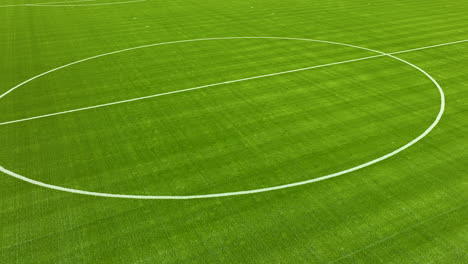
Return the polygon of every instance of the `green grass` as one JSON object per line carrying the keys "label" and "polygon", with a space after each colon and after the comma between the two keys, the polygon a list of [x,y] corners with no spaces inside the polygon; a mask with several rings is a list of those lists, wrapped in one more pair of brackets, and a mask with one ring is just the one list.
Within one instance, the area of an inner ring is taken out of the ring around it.
{"label": "green grass", "polygon": [[[367,168],[335,178],[298,187],[251,195],[197,200],[130,200],[87,196],[57,191],[30,184],[4,174],[0,174],[0,263],[113,263],[322,263],[467,263],[468,240],[467,209],[468,129],[468,42],[396,55],[422,68],[437,80],[445,91],[447,104],[443,119],[429,135],[413,146],[395,156]],[[416,69],[387,56],[360,61],[228,84],[122,104],[0,126],[0,166],[39,181],[65,187],[97,192],[148,195],[190,195],[240,191],[274,186],[311,179],[353,167],[384,155],[408,143],[429,127],[439,112],[439,92],[431,81]],[[115,5],[71,7],[0,6],[0,94],[31,77],[68,63],[100,54],[149,44],[188,39],[255,36],[318,39],[351,44],[386,52],[393,52],[468,39],[467,1],[407,1],[308,1],[304,0],[176,1],[148,0],[144,2]],[[58,70],[28,83],[0,99],[0,123],[13,120],[216,83],[375,55],[369,51],[324,43],[273,39],[231,39],[192,42],[150,47],[106,56]],[[0,5],[43,2],[4,0]]]}

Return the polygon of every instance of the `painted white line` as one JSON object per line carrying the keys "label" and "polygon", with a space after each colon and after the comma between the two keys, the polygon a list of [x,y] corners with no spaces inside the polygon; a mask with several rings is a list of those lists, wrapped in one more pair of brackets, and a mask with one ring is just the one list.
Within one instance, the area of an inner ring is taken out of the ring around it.
{"label": "painted white line", "polygon": [[[46,3],[48,2],[38,3],[31,3],[34,4],[38,4],[36,5],[42,4],[40,5],[55,4],[60,4],[71,3],[88,2],[93,2],[97,0],[77,0],[75,1],[66,1],[56,2],[52,2]],[[24,4],[27,5],[29,4]]]}
{"label": "painted white line", "polygon": [[[460,40],[462,41],[457,41],[440,44],[413,49],[381,54],[354,59],[319,65],[285,71],[240,79],[211,84],[195,87],[178,90],[162,93],[118,101],[74,109],[41,115],[4,122],[0,122],[0,126],[32,120],[55,116],[65,114],[115,105],[137,101],[168,95],[191,91],[212,87],[228,84],[274,76],[297,72],[324,67],[342,64],[359,61],[375,58],[421,50],[450,45],[465,42],[467,42],[468,40]],[[75,62],[53,69],[35,77],[39,77],[65,67],[92,59],[121,52],[122,51],[118,51],[96,56]],[[14,87],[3,94],[0,95],[0,99],[26,83],[34,79],[30,79]],[[171,44],[180,42],[168,42]],[[132,50],[130,49],[125,49],[124,51]],[[146,48],[150,46],[142,46]],[[131,49],[136,49],[141,47],[133,48]]]}
{"label": "painted white line", "polygon": [[77,0],[75,1],[66,1],[58,2],[42,3],[38,3],[24,4],[6,5],[1,5],[0,7],[15,7],[20,6],[35,5],[39,5],[54,4],[71,3],[82,2],[86,2],[97,1],[95,0]]}
{"label": "painted white line", "polygon": [[0,8],[3,7],[18,7],[23,6],[49,7],[61,7],[74,6],[72,7],[79,6],[92,6],[109,5],[124,4],[126,3],[143,2],[147,0],[134,0],[130,1],[112,2],[105,3],[89,4],[75,5],[77,4],[67,4],[70,3],[93,2],[98,1],[96,0],[75,0],[73,1],[49,2],[35,3],[30,3],[10,5],[1,5]]}
{"label": "painted white line", "polygon": [[70,113],[87,110],[109,106],[114,105],[126,103],[158,97],[168,95],[191,91],[222,85],[236,83],[249,80],[257,79],[274,76],[290,73],[303,71],[318,68],[334,65],[342,64],[352,62],[364,60],[377,57],[381,57],[385,55],[377,55],[350,60],[314,66],[303,68],[280,72],[245,78],[229,81],[195,87],[162,93],[145,96],[103,104],[92,106],[75,109],[59,112],[37,116],[21,119],[0,123],[0,126],[10,124],[22,122],[37,119]]}
{"label": "painted white line", "polygon": [[[443,89],[433,77],[417,66],[409,62],[390,54],[371,49],[348,44],[319,40],[292,38],[268,37],[233,37],[229,38],[218,38],[208,39],[190,40],[162,43],[149,45],[118,51],[100,55],[85,59],[65,65],[36,76],[14,87],[2,95],[0,97],[1,98],[15,89],[37,78],[46,74],[72,65],[78,63],[100,57],[125,51],[140,48],[166,44],[207,40],[220,39],[281,39],[298,40],[327,43],[332,44],[353,47],[374,52],[380,55],[389,57],[404,63],[412,67],[427,77],[435,86],[439,92],[440,96],[440,109],[434,121],[424,132],[414,139],[397,149],[385,155],[357,166],[344,170],[316,178],[298,182],[270,187],[242,191],[219,193],[194,195],[172,196],[117,194],[108,193],[93,192],[63,187],[45,183],[31,179],[2,167],[0,169],[4,173],[21,180],[43,187],[60,191],[85,195],[114,198],[139,199],[193,199],[210,198],[231,196],[251,194],[279,190],[321,181],[343,175],[367,167],[396,155],[406,149],[415,144],[429,134],[440,121],[443,115],[445,108],[445,97]],[[446,43],[439,45],[450,45]]]}
{"label": "painted white line", "polygon": [[113,5],[130,3],[143,2],[147,0],[133,0],[131,1],[114,2],[106,3],[87,4],[76,5],[72,5],[64,4],[60,5],[50,4],[25,4],[25,6],[47,7],[74,7],[93,6],[98,6]]}
{"label": "painted white line", "polygon": [[465,42],[468,42],[468,39],[464,39],[466,40],[462,40],[445,43],[428,46],[422,47],[406,50],[394,52],[387,53],[394,55],[404,53],[416,51],[428,49],[445,46],[450,45],[457,44]]}
{"label": "painted white line", "polygon": [[15,5],[1,5],[0,8],[3,7],[13,7],[24,6],[24,4],[17,4]]}

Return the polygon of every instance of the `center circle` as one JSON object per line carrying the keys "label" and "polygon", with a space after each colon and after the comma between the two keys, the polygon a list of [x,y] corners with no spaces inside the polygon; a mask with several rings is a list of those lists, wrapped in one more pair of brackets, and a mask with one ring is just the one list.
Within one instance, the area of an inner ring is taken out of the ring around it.
{"label": "center circle", "polygon": [[102,54],[73,62],[48,71],[35,76],[19,84],[0,95],[0,102],[8,94],[28,83],[43,76],[58,70],[83,62],[110,55],[149,47],[179,43],[190,42],[195,42],[215,40],[240,39],[269,39],[294,40],[316,42],[344,46],[370,51],[378,55],[368,57],[388,57],[401,62],[411,67],[424,74],[436,87],[440,95],[440,109],[434,121],[423,133],[404,145],[380,157],[351,168],[304,181],[300,181],[286,184],[263,188],[240,191],[219,193],[188,195],[144,195],[122,194],[95,192],[69,188],[50,184],[38,181],[19,174],[0,166],[0,171],[18,179],[43,187],[61,191],[86,195],[116,198],[141,199],[188,199],[209,198],[251,194],[276,190],[298,186],[328,179],[361,169],[374,164],[391,157],[397,154],[418,142],[434,129],[433,128],[439,123],[445,108],[445,97],[442,88],[433,77],[419,67],[393,55],[367,48],[348,44],[329,41],[297,38],[275,37],[227,37],[225,38],[215,38],[186,40],[158,43],[120,50]]}

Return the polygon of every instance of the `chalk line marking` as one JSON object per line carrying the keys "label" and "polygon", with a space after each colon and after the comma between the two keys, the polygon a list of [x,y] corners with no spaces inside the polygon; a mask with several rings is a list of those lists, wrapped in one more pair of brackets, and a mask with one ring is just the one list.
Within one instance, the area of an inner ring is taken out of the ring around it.
{"label": "chalk line marking", "polygon": [[[82,62],[101,57],[126,51],[147,47],[167,44],[208,40],[223,39],[278,39],[299,40],[326,43],[351,47],[370,51],[380,54],[378,55],[353,60],[355,61],[386,56],[407,64],[423,74],[435,85],[439,92],[440,96],[440,109],[433,123],[421,134],[410,142],[391,152],[373,160],[351,168],[323,176],[308,180],[270,187],[241,191],[208,194],[176,196],[138,195],[119,194],[95,192],[73,189],[45,183],[31,179],[0,166],[0,171],[18,179],[43,187],[60,191],[78,194],[102,197],[115,198],[138,199],[162,199],[171,200],[211,198],[251,194],[279,190],[321,181],[346,174],[367,167],[391,157],[399,153],[413,145],[422,139],[431,132],[440,121],[443,115],[445,108],[445,95],[443,90],[439,83],[428,73],[414,64],[390,54],[368,48],[361,47],[349,44],[320,40],[293,38],[271,37],[230,37],[228,38],[217,38],[177,41],[153,44],[111,52],[84,59],[64,65],[33,77],[23,82],[9,90],[0,96],[0,99],[14,90],[27,83],[51,72]],[[408,52],[415,50],[420,50],[425,48],[438,47],[468,41],[468,40],[459,41],[441,44],[405,51],[394,52],[392,54]],[[256,77],[251,77],[244,80],[249,80]],[[262,77],[274,76],[271,74]],[[299,71],[299,69],[287,72]],[[319,66],[313,66],[307,68],[318,67]],[[204,88],[213,86],[213,85],[204,87]],[[336,63],[329,65],[336,65]]]}
{"label": "chalk line marking", "polygon": [[94,2],[98,0],[75,0],[73,1],[49,2],[49,3],[45,2],[39,3],[34,3],[26,4],[28,3],[23,4],[7,5],[1,5],[0,8],[3,7],[10,7],[29,6],[33,6],[48,7],[46,6],[53,7],[61,7],[74,6],[72,7],[79,6],[88,6],[107,5],[124,4],[126,3],[143,2],[147,0],[137,0],[127,1],[115,2],[105,3],[87,4],[83,4],[79,5],[75,4],[69,4],[67,3],[71,3]]}
{"label": "chalk line marking", "polygon": [[[133,0],[131,1],[112,2],[106,3],[87,4],[73,5],[63,4],[59,5],[53,4],[26,4],[26,6],[46,7],[77,7],[92,6],[96,6],[113,5],[130,3],[143,2],[147,0]],[[97,0],[92,0],[95,1]]]}
{"label": "chalk line marking", "polygon": [[[58,2],[42,3],[31,3],[34,4],[56,4],[69,3],[84,2],[88,2],[97,1],[95,0],[78,0],[74,1],[64,1]],[[1,7],[9,7],[22,6],[26,6],[30,4],[16,4],[14,5],[4,5],[0,6]]]}
{"label": "chalk line marking", "polygon": [[92,106],[75,109],[59,112],[37,116],[21,119],[0,123],[0,126],[10,124],[22,122],[37,119],[59,115],[92,109],[125,103],[142,100],[168,95],[202,89],[226,84],[230,84],[239,82],[273,76],[296,72],[312,69],[335,65],[357,61],[378,57],[382,57],[382,55],[373,56],[350,60],[320,65],[304,68],[263,75],[251,77],[235,80],[206,85],[190,88],[156,94],[124,100],[108,103]]}
{"label": "chalk line marking", "polygon": [[393,55],[399,54],[416,51],[428,49],[445,46],[450,45],[457,44],[465,42],[468,42],[468,39],[464,39],[466,40],[462,40],[450,42],[444,43],[428,46],[416,48],[400,51],[387,53]]}
{"label": "chalk line marking", "polygon": [[[88,2],[93,2],[97,0],[75,0],[73,1],[66,1],[56,2],[52,2],[46,3],[48,2],[38,3],[30,3],[33,4],[41,5],[54,4],[62,4],[71,3]],[[26,5],[31,5],[29,4],[23,4]]]}
{"label": "chalk line marking", "polygon": [[[71,113],[114,105],[143,100],[168,95],[202,89],[217,86],[245,81],[280,75],[313,69],[336,65],[359,61],[375,58],[387,56],[383,54],[371,56],[325,64],[302,68],[285,71],[240,79],[211,84],[195,87],[151,95],[118,101],[85,107],[41,115],[4,122],[0,122],[0,126],[48,117]],[[123,50],[99,55],[67,64],[36,76],[12,88],[3,94],[0,95],[0,100],[5,96],[21,86],[35,79],[52,72],[75,64],[100,57],[131,50],[159,45],[178,43],[181,43],[178,41],[176,42],[169,42],[142,46]],[[392,55],[405,53],[415,51],[450,45],[465,42],[467,42],[468,40],[462,40],[429,46],[406,50],[387,53],[386,54]],[[213,39],[202,39],[199,41],[208,40],[215,40]]]}

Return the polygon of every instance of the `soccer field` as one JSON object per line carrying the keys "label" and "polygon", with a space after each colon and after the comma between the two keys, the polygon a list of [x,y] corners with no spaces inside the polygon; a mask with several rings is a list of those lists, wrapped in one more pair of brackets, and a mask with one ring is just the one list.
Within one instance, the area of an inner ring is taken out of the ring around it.
{"label": "soccer field", "polygon": [[284,263],[331,264],[335,263],[468,264],[468,2],[464,0],[400,1],[222,0],[1,0],[0,13],[0,264],[43,264]]}

